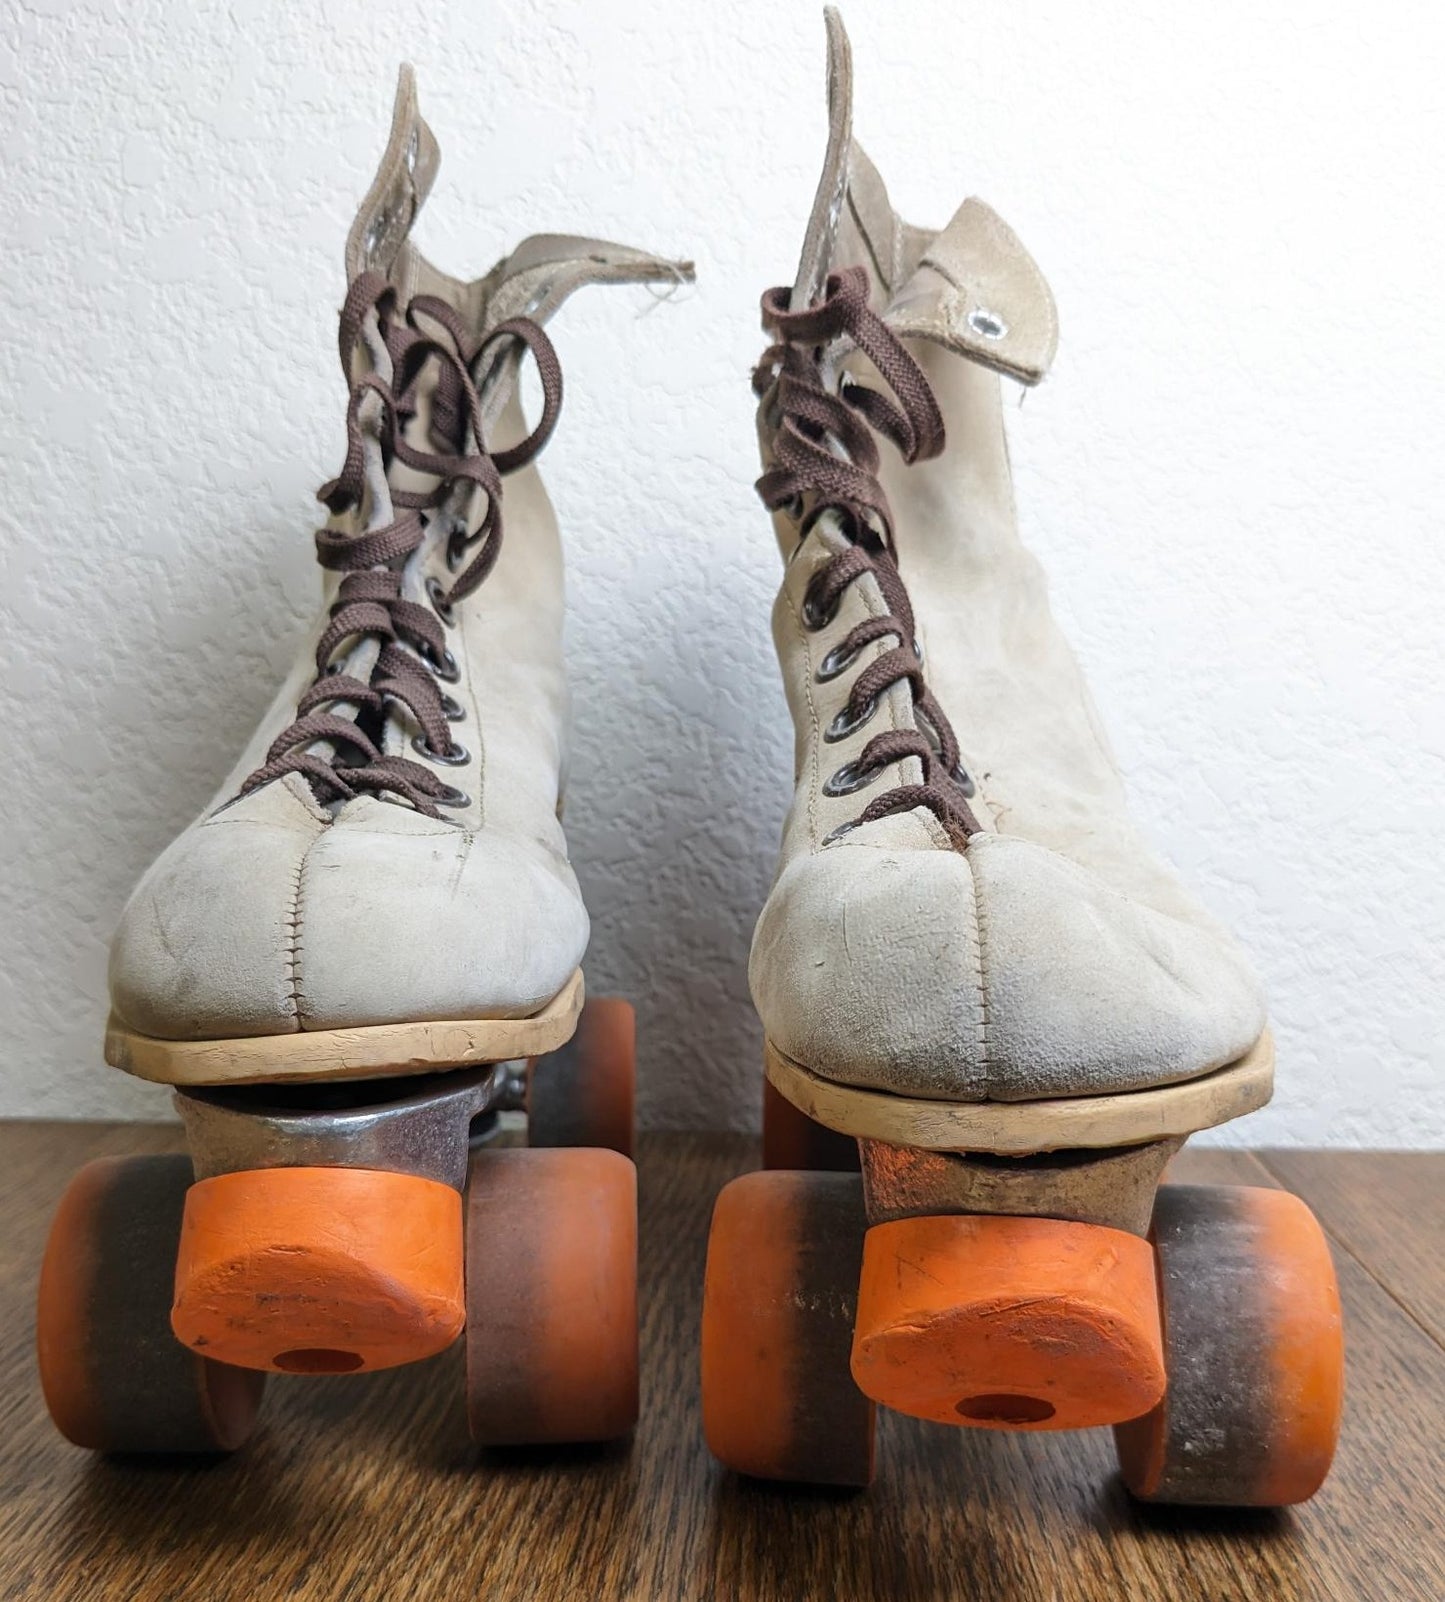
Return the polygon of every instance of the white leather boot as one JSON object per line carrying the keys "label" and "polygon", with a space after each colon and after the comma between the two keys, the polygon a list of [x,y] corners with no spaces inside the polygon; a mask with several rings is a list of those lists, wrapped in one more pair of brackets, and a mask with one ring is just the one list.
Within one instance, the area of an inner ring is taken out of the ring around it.
{"label": "white leather boot", "polygon": [[[293,672],[213,802],[149,870],[128,903],[112,948],[109,1062],[175,1084],[394,1073],[532,1055],[560,1044],[576,1023],[588,922],[559,821],[566,760],[562,566],[557,524],[534,462],[558,418],[561,372],[542,325],[572,291],[587,283],[678,282],[691,267],[593,239],[530,237],[482,278],[466,284],[441,274],[407,238],[438,169],[438,146],[417,108],[412,71],[403,67],[389,145],[347,241],[341,356],[349,387],[347,463],[320,495],[332,513],[317,538],[325,601]],[[529,435],[517,394],[518,368],[530,351],[547,395],[541,421]]]}
{"label": "white leather boot", "polygon": [[[945,1102],[1009,1102],[1139,1091],[1209,1075],[1251,1052],[1266,1027],[1261,991],[1240,952],[1142,842],[1129,818],[1119,775],[1075,659],[1050,613],[1043,573],[1018,539],[1001,407],[1000,374],[1029,385],[1045,376],[1057,340],[1054,304],[1041,274],[1007,225],[983,202],[970,198],[939,233],[898,219],[877,172],[851,136],[848,41],[830,12],[830,142],[795,286],[764,298],[764,322],[775,341],[758,372],[763,481],[787,568],[772,623],[796,734],[796,785],[776,880],[757,927],[749,970],[777,1084],[807,1099],[809,1079]],[[1251,1097],[1269,1093],[1263,1066]]]}

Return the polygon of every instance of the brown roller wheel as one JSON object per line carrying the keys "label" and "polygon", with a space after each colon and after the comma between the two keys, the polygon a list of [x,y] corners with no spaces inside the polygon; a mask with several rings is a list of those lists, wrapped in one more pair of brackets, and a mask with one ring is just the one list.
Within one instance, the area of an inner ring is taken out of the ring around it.
{"label": "brown roller wheel", "polygon": [[859,1177],[843,1174],[766,1171],[745,1175],[726,1186],[717,1199],[708,1247],[702,1327],[702,1401],[705,1436],[712,1453],[728,1468],[760,1478],[853,1486],[867,1486],[873,1475],[874,1406],[853,1383],[849,1363],[866,1220]]}
{"label": "brown roller wheel", "polygon": [[527,1085],[528,1140],[533,1147],[601,1147],[632,1157],[634,1142],[635,1060],[635,1016],[631,1004],[618,998],[602,997],[585,1002],[575,1034],[563,1047],[529,1063]]}
{"label": "brown roller wheel", "polygon": [[1270,1507],[1299,1503],[1314,1494],[1328,1473],[1338,1436],[1343,1393],[1343,1335],[1336,1276],[1325,1236],[1307,1206],[1288,1192],[1270,1189],[1167,1186],[1159,1192],[1154,1217],[1169,1389],[1154,1411],[1115,1430],[1122,1476],[1133,1495],[1152,1502]]}
{"label": "brown roller wheel", "polygon": [[468,1421],[474,1439],[484,1445],[606,1441],[623,1436],[634,1426],[638,1412],[638,1376],[636,1175],[631,1161],[611,1150],[500,1148],[473,1154],[467,1200],[466,1327]]}
{"label": "brown roller wheel", "polygon": [[762,1128],[763,1168],[770,1170],[798,1170],[856,1172],[861,1167],[856,1139],[826,1127],[802,1112],[765,1079]]}
{"label": "brown roller wheel", "polygon": [[264,1388],[265,1375],[214,1361],[188,1350],[173,1336],[170,1319],[181,1217],[193,1170],[185,1155],[99,1159],[81,1170],[68,1187],[54,1216],[41,1271],[37,1321],[38,1362],[45,1401],[56,1427],[75,1445],[106,1452],[219,1453],[236,1449],[252,1431]]}

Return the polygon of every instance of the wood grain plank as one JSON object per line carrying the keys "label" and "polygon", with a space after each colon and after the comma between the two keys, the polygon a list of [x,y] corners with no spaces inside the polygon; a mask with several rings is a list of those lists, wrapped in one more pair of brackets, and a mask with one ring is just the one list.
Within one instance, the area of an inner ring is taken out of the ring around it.
{"label": "wood grain plank", "polygon": [[[48,1216],[72,1169],[94,1154],[175,1148],[176,1130],[48,1125],[0,1126],[0,1203],[7,1221],[0,1263],[0,1598],[344,1601],[473,1597],[649,1602],[841,1602],[961,1597],[1046,1602],[1168,1596],[1171,1602],[1340,1598],[1433,1602],[1445,1593],[1438,1444],[1445,1436],[1445,1356],[1349,1254],[1340,1263],[1350,1334],[1349,1412],[1337,1472],[1319,1498],[1297,1513],[1227,1515],[1137,1509],[1114,1479],[1109,1434],[1004,1436],[884,1418],[878,1483],[866,1494],[801,1492],[743,1482],[714,1466],[701,1443],[696,1378],[701,1276],[710,1203],[721,1183],[754,1161],[754,1143],[738,1137],[648,1137],[642,1147],[643,1421],[630,1447],[480,1454],[466,1440],[457,1353],[383,1375],[275,1381],[255,1441],[219,1466],[98,1462],[57,1439],[42,1412],[31,1353],[35,1277]],[[1271,1182],[1247,1153],[1185,1152],[1175,1176],[1195,1182]]]}
{"label": "wood grain plank", "polygon": [[1306,1200],[1334,1239],[1354,1255],[1442,1346],[1445,1341],[1445,1154],[1418,1152],[1314,1152],[1273,1150],[1260,1153],[1260,1161],[1280,1182]]}

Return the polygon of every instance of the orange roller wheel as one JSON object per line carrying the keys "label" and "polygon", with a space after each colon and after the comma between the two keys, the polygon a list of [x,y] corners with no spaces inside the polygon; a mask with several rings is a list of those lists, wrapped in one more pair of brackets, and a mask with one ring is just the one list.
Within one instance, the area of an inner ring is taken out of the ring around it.
{"label": "orange roller wheel", "polygon": [[860,1387],[875,1400],[901,1412],[940,1422],[1010,1429],[1063,1429],[1115,1423],[1150,1410],[1163,1394],[1165,1378],[1153,1255],[1146,1240],[1097,1225],[1005,1216],[940,1216],[908,1218],[879,1224],[866,1234],[851,1370]]}
{"label": "orange roller wheel", "polygon": [[711,1452],[728,1468],[761,1478],[856,1486],[868,1485],[873,1475],[874,1407],[851,1380],[848,1363],[865,1220],[860,1179],[854,1175],[778,1171],[748,1174],[731,1182],[717,1197],[709,1241],[702,1324],[702,1399],[704,1430]]}
{"label": "orange roller wheel", "polygon": [[427,1357],[447,1347],[460,1332],[464,1319],[461,1196],[449,1186],[413,1175],[347,1168],[274,1168],[227,1173],[196,1183],[187,1195],[176,1270],[172,1328],[186,1347],[248,1368],[303,1373],[334,1373],[385,1368]]}
{"label": "orange roller wheel", "polygon": [[627,1434],[638,1414],[638,1380],[636,1175],[631,1161],[610,1150],[501,1148],[473,1155],[467,1203],[467,1397],[470,1432],[483,1445],[605,1441]]}
{"label": "orange roller wheel", "polygon": [[1328,1244],[1308,1206],[1285,1191],[1257,1188],[1167,1186],[1159,1192],[1154,1219],[1169,1379],[1168,1393],[1156,1410],[1115,1431],[1123,1479],[1134,1495],[1156,1502],[1269,1507],[1299,1503],[1314,1494],[1328,1473],[1337,1440],[1343,1399],[1344,1353],[1339,1293]]}
{"label": "orange roller wheel", "polygon": [[533,1147],[603,1147],[631,1157],[634,1144],[635,1066],[635,1016],[631,1004],[618,998],[601,997],[585,1002],[575,1034],[563,1047],[529,1064],[527,1092],[528,1140]]}
{"label": "orange roller wheel", "polygon": [[261,1400],[265,1376],[202,1357],[180,1345],[171,1332],[169,1318],[182,1213],[193,1171],[184,1155],[104,1159],[90,1164],[73,1179],[56,1212],[42,1265],[37,1316],[38,1363],[45,1402],[58,1429],[76,1445],[108,1452],[216,1453],[234,1450],[251,1433]]}
{"label": "orange roller wheel", "polygon": [[771,1170],[858,1171],[860,1164],[857,1141],[819,1123],[801,1111],[765,1079],[762,1128],[763,1167]]}

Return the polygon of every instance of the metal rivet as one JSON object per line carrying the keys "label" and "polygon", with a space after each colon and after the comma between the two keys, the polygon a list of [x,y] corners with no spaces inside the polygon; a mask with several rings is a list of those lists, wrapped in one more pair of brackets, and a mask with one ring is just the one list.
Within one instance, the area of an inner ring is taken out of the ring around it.
{"label": "metal rivet", "polygon": [[1009,331],[1009,326],[1003,318],[988,308],[980,307],[969,313],[967,320],[969,327],[981,337],[990,340],[998,340],[1006,337]]}

